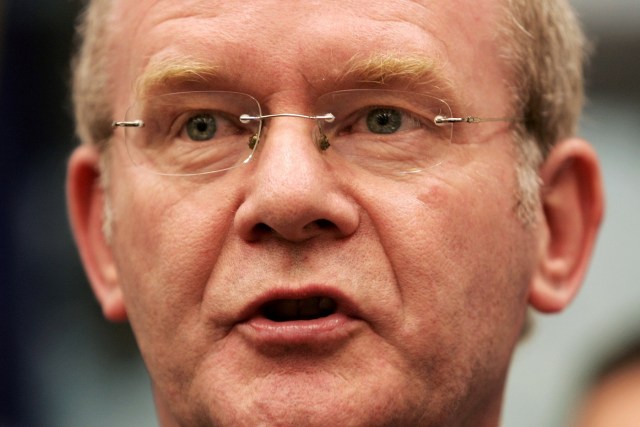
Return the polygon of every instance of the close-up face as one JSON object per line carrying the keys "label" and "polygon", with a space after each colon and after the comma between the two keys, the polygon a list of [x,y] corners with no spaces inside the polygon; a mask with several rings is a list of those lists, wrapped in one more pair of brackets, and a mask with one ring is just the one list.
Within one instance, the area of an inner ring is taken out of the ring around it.
{"label": "close-up face", "polygon": [[[502,13],[498,2],[399,1],[243,2],[149,1],[117,2],[111,67],[113,120],[145,120],[145,127],[117,127],[107,149],[105,188],[94,209],[105,213],[108,236],[100,259],[113,290],[111,307],[123,305],[150,373],[161,420],[182,425],[462,425],[485,425],[497,420],[508,362],[522,326],[540,242],[536,222],[525,224],[518,212],[517,156],[510,121],[434,126],[434,115],[505,117],[514,115],[506,83],[510,77],[501,60],[496,32]],[[217,133],[248,140],[259,129],[260,137],[250,161],[238,166],[251,149],[223,172],[186,176],[163,175],[154,172],[200,172],[210,164],[192,145]],[[234,113],[253,114],[258,103],[262,114],[335,114],[335,121],[281,115],[240,125]],[[250,95],[202,95],[215,111],[188,104],[201,95],[183,94],[168,102],[148,97],[184,91],[233,92]],[[169,156],[160,135],[192,144]],[[403,141],[409,136],[415,142],[393,152],[371,145]],[[324,131],[329,147],[317,142]],[[335,97],[327,93],[357,89]]]}

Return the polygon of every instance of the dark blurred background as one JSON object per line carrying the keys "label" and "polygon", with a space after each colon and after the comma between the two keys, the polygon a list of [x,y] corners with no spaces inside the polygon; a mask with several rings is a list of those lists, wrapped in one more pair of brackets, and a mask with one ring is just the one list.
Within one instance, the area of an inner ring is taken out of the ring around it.
{"label": "dark blurred background", "polygon": [[[2,192],[0,306],[0,427],[52,426],[153,425],[153,412],[146,379],[127,326],[105,323],[92,296],[77,256],[66,219],[64,182],[67,156],[78,141],[74,138],[69,95],[69,64],[75,18],[81,5],[79,0],[13,0],[0,3],[0,175],[0,187]],[[142,413],[145,420],[139,422],[136,413]],[[136,386],[140,391],[140,398],[135,396]]]}
{"label": "dark blurred background", "polygon": [[[71,238],[65,212],[64,185],[66,159],[75,144],[68,91],[69,63],[75,17],[80,7],[80,0],[0,0],[0,186],[2,204],[0,219],[0,427],[156,425],[146,374],[127,326],[110,324],[104,321],[87,284]],[[640,5],[637,0],[573,0],[596,50],[588,73],[590,98],[581,133],[593,142],[602,158],[608,195],[608,213],[591,272],[581,295],[568,311],[552,318],[536,316],[534,334],[517,352],[507,392],[504,425],[508,427],[562,426],[571,415],[571,408],[579,393],[583,376],[606,349],[640,333],[640,182],[640,43]]]}

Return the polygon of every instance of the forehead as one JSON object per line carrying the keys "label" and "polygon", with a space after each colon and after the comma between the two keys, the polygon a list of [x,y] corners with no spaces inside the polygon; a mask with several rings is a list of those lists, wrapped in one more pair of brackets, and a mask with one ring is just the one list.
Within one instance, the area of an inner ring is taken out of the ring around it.
{"label": "forehead", "polygon": [[162,0],[145,0],[134,3],[124,0],[117,3],[115,21],[120,24],[116,44],[122,47],[116,50],[116,86],[130,93],[139,81],[159,64],[180,62],[198,64],[211,70],[229,87],[222,88],[249,92],[260,97],[285,90],[292,91],[318,87],[340,79],[354,58],[367,58],[371,56],[401,58],[424,58],[456,84],[473,79],[480,69],[485,76],[484,84],[490,84],[485,77],[497,77],[490,68],[497,66],[494,38],[498,12],[495,1],[442,1],[346,1],[342,0],[306,1],[250,1],[240,2],[197,0],[170,1]]}

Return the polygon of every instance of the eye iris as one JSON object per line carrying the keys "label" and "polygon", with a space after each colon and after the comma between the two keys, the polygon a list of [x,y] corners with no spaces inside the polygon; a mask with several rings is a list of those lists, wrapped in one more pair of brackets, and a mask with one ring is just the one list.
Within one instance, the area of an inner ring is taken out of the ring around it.
{"label": "eye iris", "polygon": [[195,141],[203,141],[211,139],[216,134],[217,127],[215,118],[209,115],[202,114],[204,115],[193,116],[187,123],[187,132],[190,138]]}
{"label": "eye iris", "polygon": [[367,117],[367,125],[370,131],[380,134],[390,134],[396,132],[400,127],[402,123],[402,116],[397,110],[384,108],[385,109],[380,108],[370,111]]}

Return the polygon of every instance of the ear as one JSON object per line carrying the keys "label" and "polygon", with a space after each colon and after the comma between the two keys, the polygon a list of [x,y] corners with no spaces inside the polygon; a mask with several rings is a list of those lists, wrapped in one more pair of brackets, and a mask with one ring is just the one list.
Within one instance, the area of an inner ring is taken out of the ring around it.
{"label": "ear", "polygon": [[539,259],[530,290],[529,301],[532,306],[543,312],[558,312],[565,308],[571,301],[579,289],[585,275],[601,221],[604,207],[602,183],[599,163],[595,152],[586,141],[576,138],[572,138],[559,142],[549,154],[539,171],[543,184],[541,191],[541,199],[543,219],[539,231]]}
{"label": "ear", "polygon": [[127,317],[122,292],[119,284],[117,270],[112,254],[110,244],[106,241],[103,231],[103,224],[105,208],[105,191],[102,187],[100,180],[100,155],[94,146],[82,145],[75,149],[68,163],[67,184],[67,199],[72,231],[76,241],[84,267],[92,287],[93,291],[99,302],[106,318],[112,321],[125,321]]}

